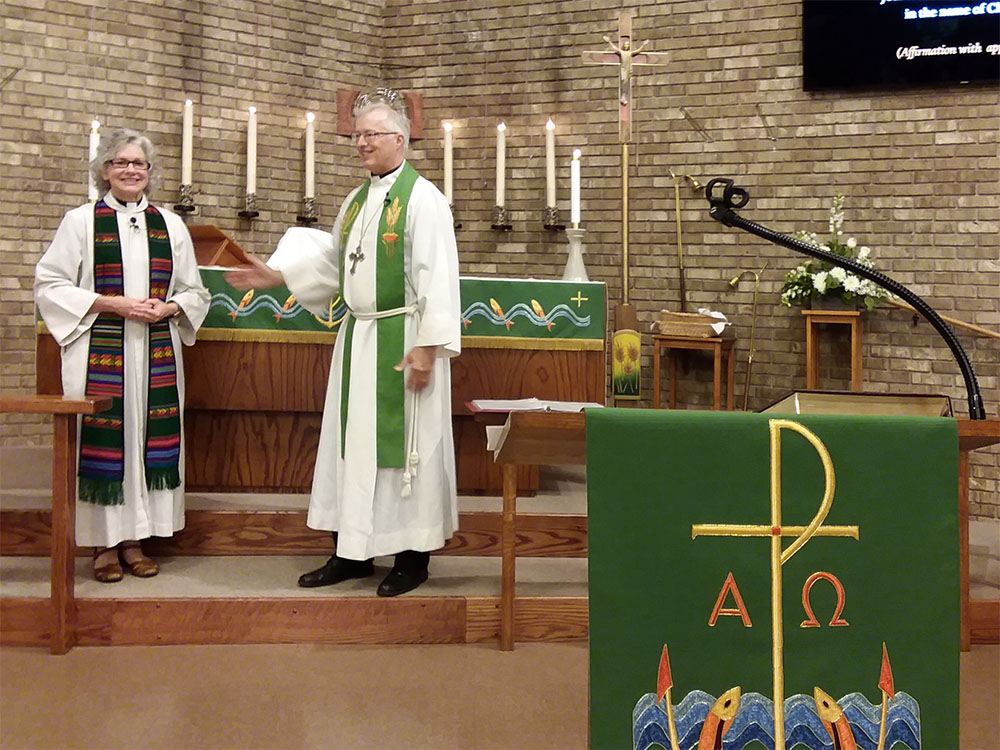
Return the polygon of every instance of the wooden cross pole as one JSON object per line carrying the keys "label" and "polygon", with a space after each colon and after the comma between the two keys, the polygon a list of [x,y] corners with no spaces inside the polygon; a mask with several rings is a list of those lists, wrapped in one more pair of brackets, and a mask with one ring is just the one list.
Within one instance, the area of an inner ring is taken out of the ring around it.
{"label": "wooden cross pole", "polygon": [[[629,211],[628,198],[629,176],[629,144],[632,139],[633,102],[632,89],[633,66],[649,66],[666,65],[668,55],[662,53],[642,52],[648,42],[635,46],[632,37],[632,17],[630,11],[622,11],[619,17],[618,43],[604,36],[610,51],[586,51],[582,53],[583,64],[617,65],[619,69],[619,141],[621,145],[622,199],[622,253],[623,303],[615,307],[615,331],[636,331],[638,324],[636,312],[629,304]],[[634,382],[634,395],[631,389],[627,395],[617,389],[613,378],[613,397],[634,400],[639,400],[638,385],[639,381],[638,364],[637,358],[632,378]]]}

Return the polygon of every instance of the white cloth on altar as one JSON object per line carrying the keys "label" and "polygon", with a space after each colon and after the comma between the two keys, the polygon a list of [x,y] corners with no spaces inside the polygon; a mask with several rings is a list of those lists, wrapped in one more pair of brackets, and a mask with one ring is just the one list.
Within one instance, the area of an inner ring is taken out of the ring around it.
{"label": "white cloth on altar", "polygon": [[[337,555],[356,561],[406,550],[429,551],[440,548],[457,528],[457,497],[451,415],[450,358],[460,353],[460,309],[457,250],[450,207],[442,194],[428,181],[418,177],[408,203],[403,248],[406,273],[406,304],[418,303],[421,317],[406,315],[404,353],[416,346],[439,346],[429,384],[420,393],[417,439],[419,461],[409,497],[401,498],[403,469],[376,467],[376,321],[357,320],[354,328],[345,452],[341,457],[341,382],[344,336],[338,334],[328,386],[307,521],[310,528],[338,532]],[[300,304],[316,314],[326,315],[339,290],[339,260],[334,243],[356,189],[347,197],[330,234],[302,228],[291,229],[282,239],[268,263],[282,271],[287,285]],[[379,219],[386,195],[399,174],[399,169],[385,177],[372,177],[367,200],[354,223],[342,251],[351,253],[360,245],[364,258],[351,275],[351,259],[345,258],[344,298],[349,308],[360,313],[375,312],[375,260]],[[411,398],[406,398],[405,428],[411,424]]]}
{"label": "white cloth on altar", "polygon": [[[144,473],[144,447],[148,374],[148,324],[125,319],[124,340],[124,505],[107,506],[76,502],[76,540],[79,545],[108,547],[125,540],[136,540],[154,536],[169,536],[184,527],[184,468],[183,425],[180,464],[181,485],[173,490],[147,490]],[[88,312],[96,299],[93,263],[94,205],[89,203],[66,213],[50,245],[36,266],[35,297],[41,317],[61,348],[63,394],[77,399],[85,395],[90,332],[98,313]],[[189,232],[178,215],[157,206],[165,220],[172,248],[173,274],[165,301],[178,303],[183,313],[169,321],[177,368],[177,386],[183,421],[184,385],[181,344],[193,345],[197,331],[208,312],[210,296],[201,281]],[[109,193],[104,201],[116,211],[122,253],[124,295],[145,300],[149,295],[149,261],[145,213],[147,198],[124,206]]]}

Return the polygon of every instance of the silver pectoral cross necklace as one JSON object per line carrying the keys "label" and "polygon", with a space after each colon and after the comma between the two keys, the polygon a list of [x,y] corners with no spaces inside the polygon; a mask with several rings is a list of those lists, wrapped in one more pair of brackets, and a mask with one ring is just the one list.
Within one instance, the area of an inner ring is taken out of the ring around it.
{"label": "silver pectoral cross necklace", "polygon": [[[363,261],[366,257],[362,250],[362,245],[364,238],[371,227],[373,220],[381,216],[381,212],[376,210],[371,217],[364,220],[360,236],[355,250],[347,256],[352,262],[350,270],[351,275],[355,274],[359,262]],[[368,202],[367,197],[364,206],[366,208]],[[386,199],[386,206],[388,203],[388,199]]]}
{"label": "silver pectoral cross necklace", "polygon": [[356,249],[347,256],[352,262],[350,272],[353,276],[356,272],[356,269],[359,262],[365,259],[365,255],[362,253],[360,242]]}

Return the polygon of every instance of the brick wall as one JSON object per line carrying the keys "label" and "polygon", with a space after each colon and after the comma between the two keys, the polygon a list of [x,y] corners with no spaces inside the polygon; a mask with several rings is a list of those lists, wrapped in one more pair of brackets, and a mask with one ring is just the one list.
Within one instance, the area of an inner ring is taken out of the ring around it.
{"label": "brick wall", "polygon": [[[31,271],[65,210],[84,199],[83,164],[89,120],[127,120],[150,132],[161,146],[165,165],[160,201],[174,203],[179,175],[180,113],[184,97],[196,100],[195,179],[201,222],[215,223],[248,249],[266,254],[298,212],[301,192],[301,134],[306,109],[317,112],[318,208],[322,222],[331,223],[339,201],[359,176],[347,139],[333,135],[336,90],[379,81],[423,94],[426,138],[413,144],[411,159],[428,178],[441,183],[441,122],[455,124],[455,203],[463,274],[558,277],[566,261],[566,237],[544,228],[544,121],[556,121],[559,209],[569,219],[568,164],[573,147],[583,150],[583,223],[590,278],[607,282],[611,301],[622,299],[620,147],[617,140],[617,67],[582,66],[580,52],[604,48],[603,35],[615,36],[620,2],[494,2],[387,0],[366,4],[283,2],[193,4],[174,2],[131,4],[146,15],[107,14],[102,4],[64,3],[57,14],[33,10],[30,2],[4,4],[3,73],[16,72],[1,92],[3,137],[0,308],[5,313],[0,387],[32,388]],[[990,329],[1000,328],[999,96],[995,87],[967,86],[896,92],[808,93],[801,90],[799,0],[647,0],[634,6],[634,38],[669,56],[667,67],[636,69],[635,134],[630,156],[630,298],[646,327],[662,308],[679,309],[674,171],[703,183],[716,176],[733,177],[752,194],[743,215],[780,231],[825,231],[830,200],[838,190],[847,196],[845,232],[875,249],[879,268],[926,298],[939,312]],[[765,267],[760,284],[750,408],[758,408],[806,384],[802,314],[777,304],[784,273],[802,257],[708,219],[704,198],[685,181],[679,192],[688,306],[721,309],[736,325],[737,404],[743,401],[753,282],[727,283],[739,270]],[[865,319],[865,387],[875,391],[948,394],[960,416],[967,415],[964,388],[949,351],[929,325],[898,309],[884,305]],[[978,374],[989,416],[996,419],[1000,402],[1000,347],[996,339],[957,329]],[[260,115],[258,194],[262,216],[251,225],[236,218],[243,199],[246,106],[256,105]],[[995,448],[972,456],[972,516],[1000,516],[998,453]],[[507,200],[514,229],[503,234],[493,231],[495,125],[507,122]],[[687,406],[710,406],[712,369],[707,358],[695,354],[684,360],[677,398]],[[847,339],[833,327],[823,345],[823,388],[849,387]],[[46,441],[45,425],[5,419],[4,443]],[[644,349],[644,393],[648,404],[652,362]],[[360,44],[373,31],[381,41]]]}

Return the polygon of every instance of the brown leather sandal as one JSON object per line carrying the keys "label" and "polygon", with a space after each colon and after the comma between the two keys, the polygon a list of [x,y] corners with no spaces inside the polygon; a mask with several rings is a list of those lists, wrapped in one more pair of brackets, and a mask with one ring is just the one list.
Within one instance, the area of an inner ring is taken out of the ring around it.
{"label": "brown leather sandal", "polygon": [[[149,578],[157,575],[159,571],[159,565],[144,555],[138,541],[121,542],[120,548],[120,557],[123,564],[129,571],[132,575],[142,578]],[[135,550],[139,553],[130,559],[126,552]]]}
{"label": "brown leather sandal", "polygon": [[104,565],[98,566],[97,561],[100,556],[110,551],[114,551],[114,548],[95,548],[93,555],[94,565],[94,577],[96,581],[103,583],[112,583],[121,581],[124,576],[123,568],[120,564],[116,553],[112,561]]}

